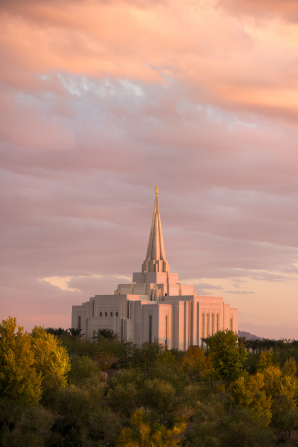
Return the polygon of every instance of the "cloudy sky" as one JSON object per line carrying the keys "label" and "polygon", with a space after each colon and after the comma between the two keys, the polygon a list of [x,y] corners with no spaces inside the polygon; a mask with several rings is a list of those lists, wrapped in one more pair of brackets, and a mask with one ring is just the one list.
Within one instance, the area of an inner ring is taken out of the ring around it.
{"label": "cloudy sky", "polygon": [[198,294],[219,296],[239,310],[239,328],[266,337],[298,338],[298,3],[294,0],[164,0],[2,0],[0,8],[0,83],[1,279],[0,318],[15,317],[29,331],[35,324],[56,327],[70,327],[71,305],[80,304],[96,294],[113,293],[118,283],[129,282],[133,271],[140,271],[146,252],[154,200],[154,187],[158,185],[166,255],[173,272],[179,272],[181,283],[193,283]]}

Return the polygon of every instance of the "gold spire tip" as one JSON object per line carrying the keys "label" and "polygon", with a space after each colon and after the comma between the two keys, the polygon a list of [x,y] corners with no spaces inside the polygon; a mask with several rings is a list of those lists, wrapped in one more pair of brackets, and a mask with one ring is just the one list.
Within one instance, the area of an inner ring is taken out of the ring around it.
{"label": "gold spire tip", "polygon": [[158,188],[156,185],[155,190],[155,197],[158,198]]}

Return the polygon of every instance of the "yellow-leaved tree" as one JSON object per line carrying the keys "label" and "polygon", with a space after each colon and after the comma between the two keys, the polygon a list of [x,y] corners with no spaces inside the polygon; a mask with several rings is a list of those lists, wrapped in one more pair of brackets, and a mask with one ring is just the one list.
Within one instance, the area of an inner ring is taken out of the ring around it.
{"label": "yellow-leaved tree", "polygon": [[131,417],[130,422],[131,427],[122,429],[116,444],[117,447],[161,447],[159,446],[168,447],[178,447],[183,445],[183,434],[186,428],[186,422],[187,416],[182,412],[179,416],[178,414],[171,429],[158,422],[153,423],[150,419],[150,412],[148,412],[143,408],[134,412]]}
{"label": "yellow-leaved tree", "polygon": [[56,337],[47,333],[42,327],[35,327],[30,335],[27,333],[22,326],[18,326],[15,318],[10,317],[0,323],[0,397],[7,397],[14,400],[21,401],[31,404],[37,404],[41,398],[44,388],[54,390],[66,385],[66,375],[70,368],[69,358],[65,348],[60,345]]}
{"label": "yellow-leaved tree", "polygon": [[273,363],[272,352],[266,352],[261,354],[257,368],[258,370],[256,374],[251,376],[245,375],[239,378],[231,384],[230,390],[232,403],[236,403],[250,408],[256,419],[264,425],[268,425],[270,422],[280,428],[290,430],[289,426],[292,424],[292,415],[296,413],[296,402],[298,387],[297,379],[295,375],[297,368],[295,360],[291,358],[286,362],[282,371],[279,365]]}
{"label": "yellow-leaved tree", "polygon": [[43,380],[42,387],[46,387],[54,390],[66,385],[66,375],[70,369],[70,361],[66,350],[55,336],[47,332],[41,327],[35,326],[31,334],[31,345],[34,356],[34,366],[38,374],[40,374]]}
{"label": "yellow-leaved tree", "polygon": [[3,320],[0,326],[0,396],[19,401],[23,401],[32,404],[36,404],[40,399],[42,391],[41,389],[42,375],[35,369],[35,357],[32,349],[30,336],[25,332],[22,326],[17,326],[15,318],[10,317],[6,320]]}
{"label": "yellow-leaved tree", "polygon": [[297,371],[297,367],[295,359],[292,357],[286,361],[284,365],[283,370],[284,375],[288,376],[293,377],[296,375]]}
{"label": "yellow-leaved tree", "polygon": [[254,375],[249,376],[247,375],[239,377],[236,381],[231,384],[230,389],[232,402],[249,408],[257,421],[261,423],[261,425],[266,426],[270,423],[272,415],[271,410],[272,398],[265,393],[264,386],[264,377],[262,373],[257,373]]}
{"label": "yellow-leaved tree", "polygon": [[279,365],[273,363],[272,356],[272,352],[261,353],[259,362],[257,366],[259,371],[263,374],[264,380],[264,390],[268,396],[270,396],[274,399],[282,395],[289,399],[293,401],[293,405],[296,406],[295,399],[297,392],[297,380],[295,376],[295,373],[297,369],[296,365],[295,360],[291,358],[285,363],[284,367],[284,371],[282,371]]}
{"label": "yellow-leaved tree", "polygon": [[270,355],[272,357],[272,352],[266,353],[268,366],[264,366],[265,360],[265,353],[261,354],[258,367],[261,369],[264,377],[264,389],[267,395],[271,396],[273,401],[271,406],[272,418],[272,424],[282,430],[289,431],[290,435],[291,430],[297,423],[297,397],[298,383],[295,375],[297,368],[295,360],[291,358],[287,360],[282,371],[279,365],[273,364],[273,360],[270,364]]}
{"label": "yellow-leaved tree", "polygon": [[206,378],[210,374],[211,368],[211,363],[210,358],[205,356],[205,350],[201,347],[191,345],[187,350],[181,358],[180,363],[180,370],[190,375],[195,375],[203,377],[201,378]]}

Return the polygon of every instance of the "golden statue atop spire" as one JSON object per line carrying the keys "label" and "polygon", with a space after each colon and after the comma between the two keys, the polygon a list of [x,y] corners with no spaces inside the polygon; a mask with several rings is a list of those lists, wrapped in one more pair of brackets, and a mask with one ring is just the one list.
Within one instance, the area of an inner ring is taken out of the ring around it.
{"label": "golden statue atop spire", "polygon": [[158,198],[158,188],[156,185],[155,190],[155,197]]}

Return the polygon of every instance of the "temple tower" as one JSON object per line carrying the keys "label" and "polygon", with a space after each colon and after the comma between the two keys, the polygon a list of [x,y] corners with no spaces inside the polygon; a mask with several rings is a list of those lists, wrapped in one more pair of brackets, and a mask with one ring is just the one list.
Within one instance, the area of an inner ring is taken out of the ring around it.
{"label": "temple tower", "polygon": [[158,191],[156,186],[154,208],[146,256],[142,266],[142,271],[133,273],[132,283],[119,284],[113,295],[96,295],[81,305],[73,305],[72,316],[72,327],[81,329],[86,338],[93,339],[98,329],[107,328],[112,330],[119,335],[119,341],[131,341],[139,345],[145,342],[152,342],[158,339],[167,349],[176,348],[184,351],[191,345],[201,345],[203,339],[221,329],[229,329],[238,332],[238,309],[232,308],[224,302],[222,297],[206,296],[197,296],[192,285],[179,283],[178,273],[171,272],[166,258],[159,210]]}

